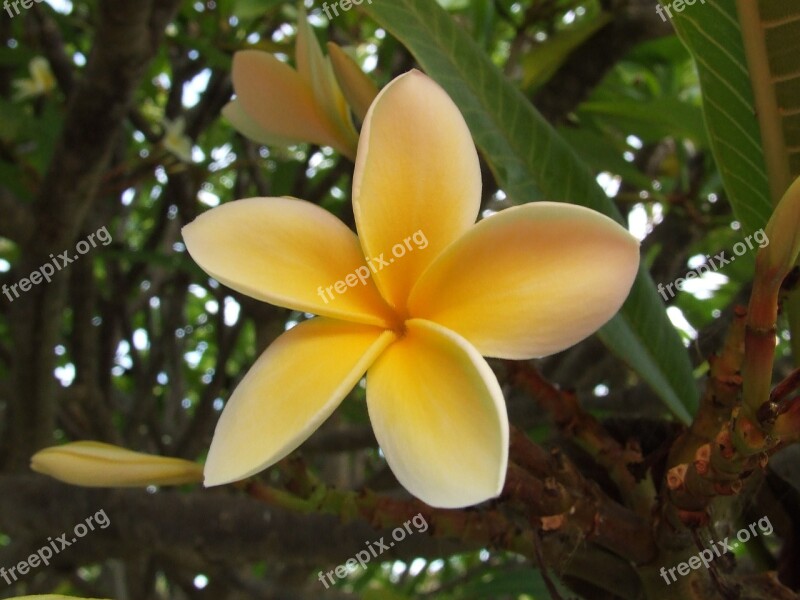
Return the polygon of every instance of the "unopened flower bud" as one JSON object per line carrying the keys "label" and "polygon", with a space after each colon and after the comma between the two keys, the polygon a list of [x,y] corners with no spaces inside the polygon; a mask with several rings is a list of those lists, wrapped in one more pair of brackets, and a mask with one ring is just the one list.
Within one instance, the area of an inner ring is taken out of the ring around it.
{"label": "unopened flower bud", "polygon": [[769,243],[761,250],[759,256],[759,267],[767,270],[766,274],[778,285],[793,267],[800,252],[800,178],[797,178],[792,184],[779,202],[764,230]]}
{"label": "unopened flower bud", "polygon": [[89,441],[80,441],[58,446],[46,448],[34,454],[30,461],[32,470],[52,477],[66,483],[88,487],[145,487],[149,485],[176,485],[203,481],[203,465],[182,459],[141,453],[105,443]]}

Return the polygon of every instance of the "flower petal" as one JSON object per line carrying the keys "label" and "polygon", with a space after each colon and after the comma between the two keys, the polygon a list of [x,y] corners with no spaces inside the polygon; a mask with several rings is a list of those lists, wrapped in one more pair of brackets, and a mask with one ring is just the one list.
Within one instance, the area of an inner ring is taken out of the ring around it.
{"label": "flower petal", "polygon": [[451,246],[421,278],[409,298],[409,314],[429,319],[455,331],[474,344],[482,355],[515,359],[523,359],[551,354],[571,346],[597,330],[616,313],[628,295],[638,269],[639,255],[637,240],[610,218],[584,207],[560,203],[539,202],[507,209],[480,222],[466,235]]}
{"label": "flower petal", "polygon": [[392,332],[372,327],[319,318],[301,323],[278,338],[260,357],[237,387],[222,414],[214,435],[205,466],[205,486],[212,486],[243,479],[266,468],[290,453],[309,437],[335,409],[377,357],[396,338]]}
{"label": "flower petal", "polygon": [[246,50],[235,53],[233,61],[232,76],[237,98],[247,115],[269,134],[296,143],[313,143],[330,146],[351,157],[352,149],[335,135],[328,120],[317,106],[311,87],[295,70],[268,53],[254,50]]}
{"label": "flower petal", "polygon": [[367,399],[370,417],[377,439],[394,474],[407,490],[431,506],[453,508],[475,504],[500,494],[505,478],[508,455],[508,422],[503,395],[496,378],[486,362],[468,342],[456,334],[434,323],[414,318],[406,323],[406,335],[389,347],[369,370],[367,378]]}
{"label": "flower petal", "polygon": [[286,139],[272,134],[261,128],[259,124],[246,113],[237,99],[234,99],[224,106],[221,112],[226,119],[230,122],[237,131],[245,137],[260,144],[266,145],[287,146],[294,144],[295,141]]}
{"label": "flower petal", "polygon": [[344,96],[335,78],[331,64],[324,56],[313,30],[308,22],[305,11],[301,6],[298,16],[296,47],[296,60],[298,73],[311,87],[317,107],[323,115],[332,134],[339,140],[340,146],[346,146],[348,150],[347,157],[354,159],[358,141],[358,135],[353,125],[348,106]]}
{"label": "flower petal", "polygon": [[320,207],[301,200],[285,198],[251,198],[227,203],[205,212],[182,230],[191,257],[208,273],[229,287],[260,300],[297,310],[358,322],[384,326],[393,318],[370,278],[370,269],[365,266],[358,239],[341,221]]}
{"label": "flower petal", "polygon": [[353,111],[360,120],[364,120],[371,104],[375,99],[379,91],[374,82],[363,72],[354,59],[350,56],[339,46],[331,41],[327,45],[329,58],[339,85]]}
{"label": "flower petal", "polygon": [[[383,89],[370,108],[362,129],[353,181],[353,203],[356,221],[365,256],[375,258],[385,255],[387,261],[395,259],[392,265],[375,273],[377,285],[388,302],[403,312],[408,293],[419,275],[443,249],[469,229],[477,217],[480,202],[481,180],[477,153],[465,121],[452,101],[438,84],[418,71],[412,71],[395,79]],[[428,247],[413,250],[407,240],[417,231],[430,242]]]}
{"label": "flower petal", "polygon": [[43,449],[31,457],[31,469],[64,482],[87,487],[145,487],[149,485],[175,485],[202,481],[202,466],[193,462],[177,458],[159,456],[136,452],[109,444],[91,441],[80,441]]}

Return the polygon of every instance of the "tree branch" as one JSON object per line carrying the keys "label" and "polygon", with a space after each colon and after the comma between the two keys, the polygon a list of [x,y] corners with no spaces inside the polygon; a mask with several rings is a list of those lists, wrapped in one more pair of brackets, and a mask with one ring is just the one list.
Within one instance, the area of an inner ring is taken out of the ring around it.
{"label": "tree branch", "polygon": [[0,236],[5,237],[19,243],[24,243],[29,237],[34,228],[34,223],[33,216],[29,208],[22,204],[14,197],[10,191],[3,187],[0,187]]}
{"label": "tree branch", "polygon": [[[0,565],[15,564],[46,543],[47,536],[55,539],[64,532],[70,540],[76,525],[102,510],[111,522],[107,528],[88,532],[86,543],[81,539],[54,557],[52,568],[74,568],[83,564],[117,558],[131,559],[136,557],[159,556],[185,568],[202,569],[210,564],[238,570],[242,565],[272,559],[310,569],[341,564],[365,546],[365,542],[378,539],[392,530],[376,530],[363,520],[357,519],[344,523],[332,515],[302,514],[263,503],[243,495],[232,495],[229,490],[161,491],[153,495],[143,490],[93,489],[68,486],[39,475],[1,475],[0,480],[0,529],[15,539],[15,545],[0,549]],[[474,544],[437,540],[424,533],[416,532],[383,553],[381,560],[411,560],[416,557],[435,557],[450,553],[476,549]]]}

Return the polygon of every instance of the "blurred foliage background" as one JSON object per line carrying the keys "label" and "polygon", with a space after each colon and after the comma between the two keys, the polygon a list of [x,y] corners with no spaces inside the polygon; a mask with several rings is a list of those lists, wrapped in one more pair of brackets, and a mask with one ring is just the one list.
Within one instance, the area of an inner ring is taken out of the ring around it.
{"label": "blurred foliage background", "polygon": [[[97,510],[104,509],[112,522],[12,585],[0,584],[0,597],[49,592],[133,600],[224,598],[443,598],[645,597],[634,575],[589,552],[580,563],[584,541],[540,561],[460,536],[414,535],[327,590],[317,578],[383,534],[364,521],[325,511],[265,505],[234,489],[87,490],[66,486],[29,473],[28,457],[42,447],[80,439],[102,440],[136,450],[202,461],[226,399],[254,360],[281,332],[309,316],[253,301],[208,278],[188,256],[179,229],[209,207],[251,196],[294,196],[319,204],[352,225],[350,190],[353,164],[324,146],[266,147],[241,137],[219,113],[233,95],[230,73],[233,52],[250,47],[293,59],[297,4],[272,0],[47,0],[15,14],[11,5],[0,14],[0,282],[9,286],[104,226],[113,238],[18,298],[0,297],[0,566],[8,567]],[[642,242],[642,259],[653,281],[665,285],[751,234],[755,228],[735,216],[709,142],[695,62],[651,0],[436,0],[448,18],[543,115]],[[598,419],[621,445],[639,448],[656,481],[663,477],[666,448],[683,425],[659,391],[594,336],[563,353],[530,363],[550,382],[575,393],[588,415]],[[714,516],[729,523],[713,539],[768,514],[776,531],[743,544],[735,560],[743,571],[780,570],[784,584],[797,590],[799,484],[797,452],[787,447],[748,487],[745,495]],[[719,270],[699,277],[659,307],[679,335],[693,376],[682,380],[696,396],[733,318],[735,305],[747,303],[756,252],[750,250]],[[405,495],[385,465],[369,426],[362,382],[329,421],[294,455],[328,487],[343,490],[365,490],[400,498]],[[371,14],[394,0],[374,0],[327,20],[320,2],[306,0],[305,6],[318,37],[344,46],[379,86],[418,64],[413,54]],[[511,422],[543,447],[560,447],[594,485],[616,499],[615,487],[601,467],[513,376],[515,365],[492,361],[507,397]],[[484,162],[483,217],[517,203],[550,198],[547,182],[573,177],[551,162],[526,199],[504,188],[504,175],[490,158]],[[792,370],[789,328],[780,324],[776,379]],[[38,57],[45,57],[53,78],[21,94],[20,80],[36,81],[30,65]],[[280,488],[292,466],[280,465],[260,476]],[[697,399],[677,392],[684,410],[693,411]],[[603,587],[593,569],[622,579]],[[583,203],[583,197],[553,199]]]}

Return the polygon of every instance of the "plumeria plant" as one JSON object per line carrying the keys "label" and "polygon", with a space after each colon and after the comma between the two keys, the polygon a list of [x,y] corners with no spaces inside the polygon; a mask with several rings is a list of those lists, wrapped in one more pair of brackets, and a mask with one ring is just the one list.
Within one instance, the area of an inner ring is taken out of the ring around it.
{"label": "plumeria plant", "polygon": [[[407,490],[433,507],[465,507],[494,497],[501,493],[508,464],[509,426],[502,391],[483,355],[519,360],[553,354],[583,339],[611,319],[626,297],[639,266],[638,241],[610,218],[579,206],[540,202],[512,208],[475,224],[480,204],[481,180],[478,157],[466,123],[444,91],[423,74],[413,70],[388,83],[369,109],[361,133],[353,178],[353,205],[358,237],[325,210],[298,198],[255,198],[233,202],[209,211],[183,230],[189,253],[213,278],[247,295],[320,317],[301,323],[276,340],[242,381],[221,417],[205,468],[207,486],[235,481],[260,471],[288,455],[327,418],[367,371],[367,403],[375,434],[389,466]],[[320,282],[335,282],[413,231],[425,231],[429,247],[375,272],[367,282],[330,303],[316,295]],[[308,363],[316,365],[313,379],[299,376]],[[596,255],[604,255],[605,269],[599,272],[592,264]]]}
{"label": "plumeria plant", "polygon": [[[799,61],[776,42],[800,36],[800,10],[792,3],[688,3],[667,22],[633,2],[341,0],[335,19],[311,2],[119,2],[74,0],[73,19],[96,18],[96,41],[65,44],[49,4],[26,15],[33,46],[0,91],[15,123],[0,126],[0,172],[22,174],[0,190],[0,270],[2,289],[30,291],[1,315],[0,374],[12,375],[0,388],[2,484],[16,492],[0,494],[0,574],[19,600],[68,598],[43,592],[126,598],[555,598],[660,599],[797,598],[799,480],[795,469],[800,431],[800,275]],[[101,223],[116,230],[106,256],[72,260],[78,234]],[[106,509],[114,524],[80,543],[75,512]],[[43,286],[37,265],[58,253],[64,268]],[[52,566],[29,551],[61,542]],[[1,31],[10,50],[20,44],[10,25]],[[665,307],[656,285],[678,290]],[[754,230],[764,235],[757,248],[743,242]],[[46,508],[55,496],[65,508]]]}

